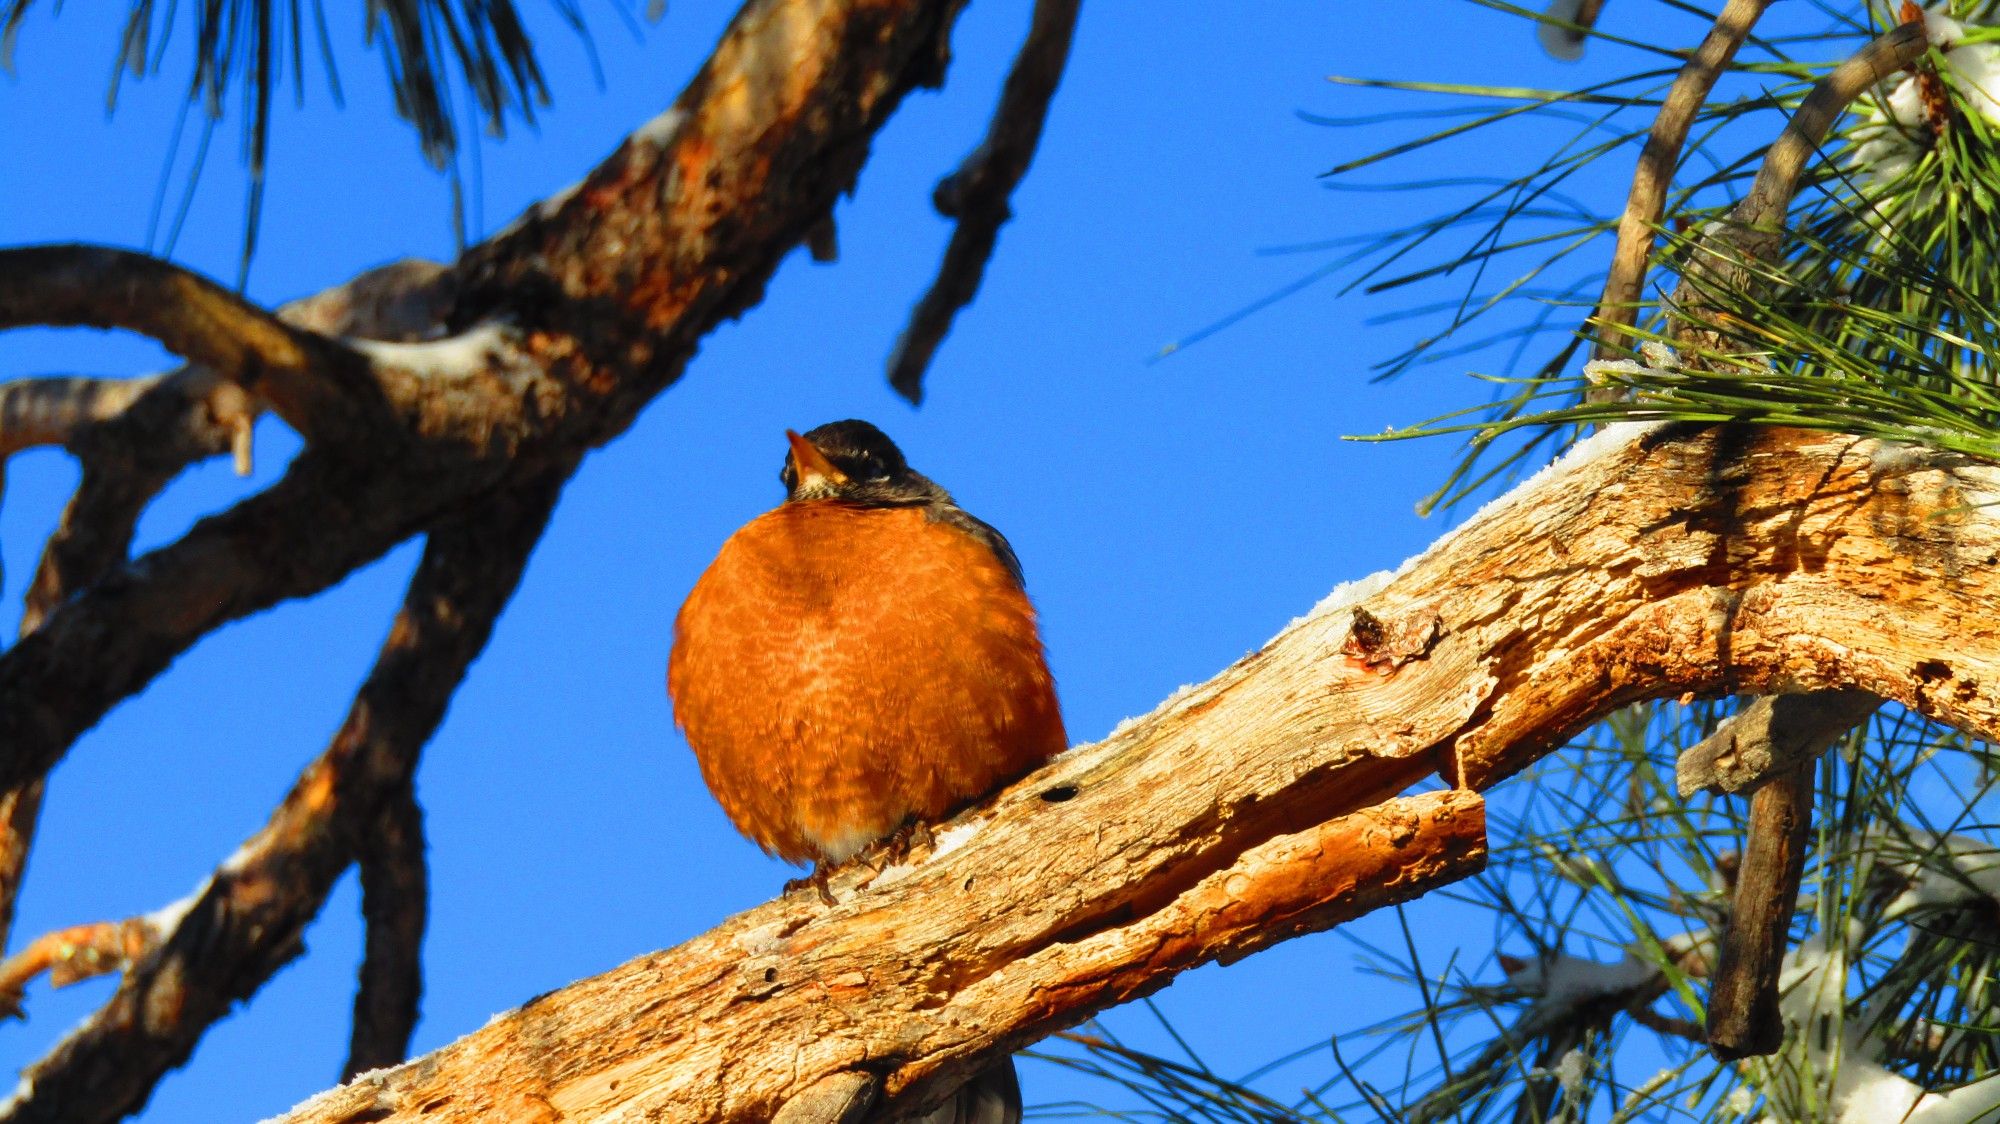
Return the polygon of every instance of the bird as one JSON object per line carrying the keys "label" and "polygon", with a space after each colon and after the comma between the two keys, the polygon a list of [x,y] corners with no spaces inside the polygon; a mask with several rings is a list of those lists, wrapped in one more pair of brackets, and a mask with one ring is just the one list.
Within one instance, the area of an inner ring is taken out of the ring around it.
{"label": "bird", "polygon": [[[1017,555],[1001,532],[961,508],[946,490],[910,467],[897,445],[868,421],[849,419],[786,435],[789,447],[779,475],[786,499],[732,534],[694,585],[676,618],[667,679],[675,716],[710,791],[738,830],[766,851],[792,863],[814,862],[813,881],[826,898],[825,872],[871,847],[905,838],[1040,765],[1068,745],[1057,694]],[[933,1124],[1013,1124],[1020,1119],[1020,1094],[1011,1059],[1001,1059],[925,1119]]]}

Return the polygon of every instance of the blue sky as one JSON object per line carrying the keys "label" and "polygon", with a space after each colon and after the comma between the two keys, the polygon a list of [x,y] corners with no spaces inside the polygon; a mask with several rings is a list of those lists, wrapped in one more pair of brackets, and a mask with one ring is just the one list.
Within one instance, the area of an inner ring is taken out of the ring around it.
{"label": "blue sky", "polygon": [[[737,836],[709,798],[671,722],[662,684],[672,614],[724,537],[776,501],[784,430],[855,415],[883,425],[921,468],[1013,539],[1038,604],[1073,740],[1090,740],[1262,643],[1338,583],[1398,563],[1445,529],[1413,514],[1456,453],[1448,442],[1361,444],[1340,438],[1430,416],[1484,394],[1451,365],[1372,385],[1367,365],[1405,346],[1422,322],[1369,325],[1368,317],[1448,295],[1445,288],[1369,300],[1320,284],[1158,364],[1155,351],[1310,271],[1324,258],[1257,251],[1389,227],[1431,205],[1407,194],[1332,194],[1317,174],[1406,132],[1319,127],[1296,115],[1374,113],[1409,102],[1324,81],[1332,73],[1545,85],[1582,79],[1539,53],[1525,24],[1465,4],[1274,0],[1252,5],[1090,4],[1041,150],[979,297],[937,357],[926,405],[914,411],[886,389],[880,366],[949,235],[929,206],[931,186],[977,141],[1027,14],[1025,0],[984,0],[965,11],[946,90],[914,95],[880,138],[854,197],[839,208],[841,261],[786,260],[762,304],[710,337],[684,379],[576,476],[514,602],[426,754],[418,785],[429,816],[434,895],[420,1051],[445,1043],[530,996],[683,939],[771,895],[794,873]],[[322,749],[371,662],[416,556],[405,546],[324,596],[224,628],[84,738],[54,775],[17,933],[148,911],[183,895],[258,826],[301,766]],[[103,91],[121,11],[42,4],[22,28],[13,76],[0,79],[0,243],[80,240],[144,247],[183,73],[133,84],[107,119]],[[389,117],[379,61],[361,50],[357,14],[331,11],[348,108],[336,111],[314,67],[302,109],[282,100],[251,296],[268,304],[316,291],[393,257],[452,255],[448,183],[421,163],[411,131]],[[606,81],[598,89],[573,39],[531,0],[556,100],[537,127],[481,144],[476,213],[488,231],[577,177],[670,100],[706,53],[734,4],[683,0],[637,41],[605,7],[589,11]],[[190,1066],[164,1080],[144,1120],[254,1119],[281,1110],[333,1081],[344,1052],[361,933],[351,875],[305,938],[310,952],[207,1038]],[[1230,968],[1195,971],[1158,1000],[1213,1065],[1236,1072],[1407,1002],[1355,968],[1353,945],[1320,934]],[[76,472],[63,454],[40,450],[9,464],[0,524],[5,630]],[[224,280],[234,277],[243,186],[233,117],[224,125],[174,257]],[[266,421],[249,481],[218,460],[187,474],[146,516],[140,546],[170,542],[195,519],[273,481],[297,442]],[[0,335],[0,373],[144,373],[165,363],[145,342],[81,332]],[[99,980],[62,992],[30,991],[27,1023],[0,1025],[0,1071],[26,1064],[110,993]],[[1471,965],[1491,950],[1446,903],[1422,902],[1409,915],[1439,957],[1461,935]],[[1511,173],[1523,150],[1473,146],[1427,174]],[[1104,1094],[1043,1066],[1028,1067],[1029,1103]],[[1144,1014],[1112,1013],[1111,1026],[1153,1043]],[[1376,917],[1355,931],[1399,944],[1393,918]]]}

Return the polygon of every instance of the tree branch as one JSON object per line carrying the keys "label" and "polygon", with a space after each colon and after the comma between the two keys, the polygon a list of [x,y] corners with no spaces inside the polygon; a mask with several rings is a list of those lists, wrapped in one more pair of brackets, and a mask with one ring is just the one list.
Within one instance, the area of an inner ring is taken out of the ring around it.
{"label": "tree branch", "polygon": [[[90,587],[127,559],[134,526],[150,501],[190,463],[227,451],[236,454],[239,474],[249,472],[250,432],[261,406],[247,392],[202,367],[188,365],[172,372],[136,379],[30,379],[0,386],[0,459],[30,445],[59,443],[83,461],[82,481],[47,544],[26,601],[19,634],[29,635],[70,595]],[[448,294],[446,270],[432,263],[405,261],[368,271],[350,282],[280,308],[277,315],[288,323],[323,334],[386,340],[415,340],[432,334],[442,314],[440,294]],[[0,948],[6,945],[43,795],[43,781],[37,779],[0,793]]]}
{"label": "tree branch", "polygon": [[933,285],[918,303],[888,363],[890,385],[913,404],[922,402],[924,373],[957,314],[974,299],[1003,224],[1011,218],[1010,197],[1026,173],[1038,147],[1048,108],[1064,71],[1082,0],[1036,0],[1030,30],[1007,78],[987,136],[954,173],[938,183],[933,196],[936,210],[958,222]]}
{"label": "tree branch", "polygon": [[[1525,767],[1604,714],[1641,698],[1858,686],[1980,735],[2000,735],[2000,631],[1991,628],[2000,578],[1983,560],[2000,549],[2000,469],[1847,437],[1768,428],[1693,430],[1617,426],[1397,571],[1344,588],[1257,652],[1097,744],[1075,749],[939,832],[932,855],[873,877],[852,867],[834,874],[835,908],[799,893],[739,915],[704,936],[541,998],[440,1051],[307,1102],[287,1121],[551,1119],[560,1114],[758,1121],[832,1073],[881,1072],[887,1111],[908,1112],[1004,1052],[1158,987],[1187,966],[1244,953],[1360,911],[1349,884],[1399,899],[1469,868],[1479,804],[1459,791],[1378,803],[1442,769],[1480,790]],[[1909,573],[1955,574],[1951,582],[1911,583]],[[1371,854],[1367,876],[1342,874]]]}
{"label": "tree branch", "polygon": [[372,827],[361,834],[358,860],[366,926],[366,948],[354,1005],[354,1017],[349,1054],[341,1073],[344,1081],[366,1071],[400,1063],[407,1057],[408,1043],[418,1017],[423,985],[421,949],[427,919],[428,893],[423,814],[412,788],[407,785],[386,795]]}
{"label": "tree branch", "polygon": [[24,1072],[22,1085],[0,1110],[6,1124],[111,1121],[142,1107],[160,1075],[185,1060],[205,1029],[300,952],[299,937],[386,808],[407,788],[421,748],[442,718],[448,701],[509,599],[567,473],[557,472],[538,489],[497,496],[432,532],[406,599],[375,666],[332,744],[302,775],[268,824],[188,899],[154,915],[161,940],[132,966],[111,1002]]}
{"label": "tree branch", "polygon": [[1727,335],[1710,322],[1714,294],[1754,295],[1759,271],[1781,257],[1788,213],[1805,169],[1816,156],[1828,130],[1852,102],[1887,77],[1916,61],[1929,47],[1924,23],[1916,21],[1897,26],[1864,46],[1817,83],[1768,150],[1749,191],[1733,208],[1726,223],[1696,239],[1682,267],[1682,278],[1669,304],[1677,320],[1676,341],[1697,354],[1688,358],[1699,363],[1730,350]]}
{"label": "tree branch", "polygon": [[1808,760],[1796,763],[1758,789],[1752,799],[1749,829],[1728,923],[1723,930],[1720,960],[1711,984],[1706,1029],[1708,1044],[1716,1057],[1724,1061],[1775,1053],[1783,1041],[1784,1025],[1779,1005],[1778,980],[1795,911],[1812,820],[1814,781],[1818,763]]}
{"label": "tree branch", "polygon": [[1719,794],[1748,792],[1768,778],[1823,753],[1879,708],[1882,700],[1864,691],[1839,690],[1757,698],[1700,742],[1681,753],[1676,766],[1677,789],[1683,798],[1704,790]]}
{"label": "tree branch", "polygon": [[1602,331],[1595,346],[1596,359],[1615,360],[1625,348],[1622,335],[1634,325],[1657,228],[1662,219],[1665,200],[1692,122],[1771,0],[1729,0],[1699,47],[1687,60],[1665,97],[1651,127],[1632,180],[1603,291],[1593,318]]}
{"label": "tree branch", "polygon": [[175,354],[220,373],[266,403],[309,441],[351,436],[372,426],[376,394],[364,358],[336,341],[292,326],[195,273],[149,255],[99,246],[49,245],[0,250],[0,329],[37,325],[127,329],[152,337]]}

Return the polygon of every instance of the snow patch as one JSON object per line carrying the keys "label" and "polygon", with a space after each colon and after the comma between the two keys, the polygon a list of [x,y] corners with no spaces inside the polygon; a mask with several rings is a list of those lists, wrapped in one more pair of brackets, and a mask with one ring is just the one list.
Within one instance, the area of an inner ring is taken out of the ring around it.
{"label": "snow patch", "polygon": [[1658,968],[1630,954],[1615,962],[1598,961],[1559,952],[1552,956],[1531,958],[1508,970],[1506,976],[1508,983],[1528,994],[1539,996],[1553,1005],[1563,1007],[1579,1005],[1598,998],[1630,991],[1646,984],[1658,976]]}
{"label": "snow patch", "polygon": [[1931,832],[1912,832],[1907,844],[1899,840],[1885,848],[1892,857],[1886,864],[1888,869],[1901,876],[1907,886],[1885,909],[1884,920],[1898,918],[1913,912],[1963,906],[1984,900],[2000,902],[2000,847],[1988,841],[1962,835],[1939,836]]}
{"label": "snow patch", "polygon": [[427,378],[447,378],[468,375],[489,369],[513,351],[515,332],[510,325],[489,321],[457,335],[439,340],[414,343],[350,340],[346,342],[379,366],[396,369]]}
{"label": "snow patch", "polygon": [[[1930,149],[1930,125],[1925,115],[1919,77],[1905,74],[1883,99],[1864,99],[1855,106],[1864,123],[1851,134],[1856,142],[1847,160],[1869,181],[1885,184],[1906,172]],[[1943,53],[1943,63],[1965,107],[2000,126],[2000,43],[1986,42],[1962,45],[1968,27],[1935,8],[1926,10],[1924,20],[1929,43]]]}

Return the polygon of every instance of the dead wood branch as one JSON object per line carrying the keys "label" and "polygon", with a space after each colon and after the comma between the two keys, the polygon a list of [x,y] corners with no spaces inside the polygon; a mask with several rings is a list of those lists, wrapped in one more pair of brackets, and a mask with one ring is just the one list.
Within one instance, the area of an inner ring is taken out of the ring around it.
{"label": "dead wood branch", "polygon": [[933,285],[915,307],[888,363],[890,385],[914,404],[922,401],[924,377],[934,354],[960,310],[974,299],[997,241],[1000,227],[1012,217],[1010,199],[1035,155],[1051,101],[1065,68],[1082,0],[1036,0],[1029,33],[1014,62],[985,139],[933,192],[937,211],[958,221]]}
{"label": "dead wood branch", "polygon": [[1807,694],[1768,696],[1754,700],[1702,741],[1682,752],[1676,764],[1676,786],[1684,798],[1704,790],[1719,794],[1751,792],[1761,782],[1827,750],[1879,708],[1882,700],[1864,691],[1826,691]]}
{"label": "dead wood branch", "polygon": [[[934,854],[861,883],[861,870],[835,875],[836,908],[800,893],[746,912],[702,937],[539,999],[441,1051],[313,1100],[289,1122],[584,1117],[761,1120],[830,1073],[882,1071],[888,1111],[920,1105],[1002,1053],[1162,985],[1177,971],[1211,958],[1230,959],[1357,911],[1346,885],[1398,898],[1469,867],[1478,805],[1458,792],[1380,803],[1442,768],[1481,789],[1525,767],[1610,710],[1644,698],[1858,686],[1983,736],[2000,731],[2000,577],[1981,561],[2000,549],[2000,469],[1851,438],[1778,429],[1613,428],[1397,572],[1342,591],[1241,662],[1094,745],[1073,750],[939,833]],[[1952,581],[1912,582],[1908,574],[1954,574]]]}
{"label": "dead wood branch", "polygon": [[[1733,349],[1718,301],[1752,296],[1769,281],[1783,255],[1789,211],[1805,171],[1835,120],[1862,94],[1922,55],[1928,47],[1924,23],[1919,20],[1903,24],[1870,42],[1817,83],[1768,150],[1748,193],[1732,210],[1728,219],[1696,240],[1671,304],[1675,320],[1674,336],[1695,366],[1716,366]],[[1713,1053],[1726,1060],[1774,1052],[1782,1040],[1783,1026],[1777,1003],[1777,987],[1811,819],[1812,770],[1808,763],[1783,772],[1754,796],[1742,871],[1718,969],[1710,994],[1706,1033]],[[1803,751],[1810,742],[1802,733],[1792,750]]]}
{"label": "dead wood branch", "polygon": [[1603,291],[1593,318],[1600,332],[1595,348],[1596,359],[1615,359],[1626,348],[1621,330],[1633,327],[1657,228],[1662,220],[1665,199],[1690,128],[1714,86],[1771,0],[1729,0],[1704,40],[1686,62],[1665,97],[1651,127],[1633,177]]}
{"label": "dead wood branch", "polygon": [[[18,632],[23,636],[33,633],[52,610],[73,592],[88,587],[126,559],[137,522],[144,509],[186,461],[185,452],[200,445],[183,441],[178,426],[174,437],[159,443],[170,450],[163,461],[122,445],[130,429],[119,424],[135,406],[161,396],[180,400],[187,389],[181,376],[167,376],[124,384],[138,388],[136,394],[111,393],[105,397],[120,400],[119,408],[69,432],[64,439],[84,461],[82,477],[44,551],[26,598]],[[7,944],[44,794],[44,780],[36,778],[0,793],[0,949]],[[232,385],[218,383],[205,392],[204,399],[235,403],[246,397]],[[217,442],[233,428],[227,420],[213,419]]]}
{"label": "dead wood branch", "polygon": [[8,1123],[113,1121],[142,1107],[161,1074],[185,1060],[205,1029],[300,952],[299,935],[382,815],[406,789],[420,752],[518,580],[567,473],[558,473],[537,490],[501,495],[433,532],[380,657],[327,751],[305,771],[267,825],[187,900],[154,915],[163,934],[156,948],[132,965],[112,1001],[23,1073],[22,1085],[0,1110]]}
{"label": "dead wood branch", "polygon": [[46,971],[53,987],[62,987],[108,973],[122,971],[158,945],[159,929],[152,919],[143,915],[120,922],[94,922],[42,935],[24,949],[0,962],[0,1016],[23,1017],[22,1002],[27,984]]}
{"label": "dead wood branch", "polygon": [[[0,386],[0,459],[33,444],[62,443],[83,462],[82,480],[45,548],[26,600],[19,633],[26,637],[67,597],[91,586],[127,560],[134,527],[150,501],[188,465],[211,456],[234,452],[239,473],[248,473],[249,436],[261,404],[240,387],[197,365],[139,379],[30,379]],[[443,266],[407,260],[366,272],[350,282],[278,309],[279,319],[324,334],[388,340],[415,340],[433,334],[441,320],[448,279]],[[7,942],[43,796],[43,781],[36,779],[0,794],[0,949]]]}
{"label": "dead wood branch", "polygon": [[82,428],[114,418],[162,375],[147,379],[112,379],[77,376],[53,376],[20,380],[0,386],[0,460],[31,447],[67,444]]}
{"label": "dead wood branch", "polygon": [[1751,797],[1750,824],[1728,924],[1723,928],[1721,955],[1711,986],[1706,1023],[1707,1042],[1717,1058],[1726,1061],[1775,1053],[1783,1042],[1784,1024],[1779,1005],[1778,981],[1798,896],[1812,818],[1816,761],[1805,760],[1769,780]]}
{"label": "dead wood branch", "polygon": [[423,985],[421,951],[428,913],[428,878],[422,810],[408,784],[385,796],[373,825],[360,834],[358,860],[366,932],[364,957],[355,1000],[349,1054],[342,1071],[343,1081],[365,1071],[401,1063],[407,1056],[408,1044],[418,1017]]}
{"label": "dead wood branch", "polygon": [[266,403],[308,440],[355,436],[375,420],[368,405],[373,395],[365,359],[336,341],[290,325],[197,274],[149,255],[99,246],[55,245],[0,249],[0,329],[38,325],[126,329],[149,336],[183,358],[219,373]]}

